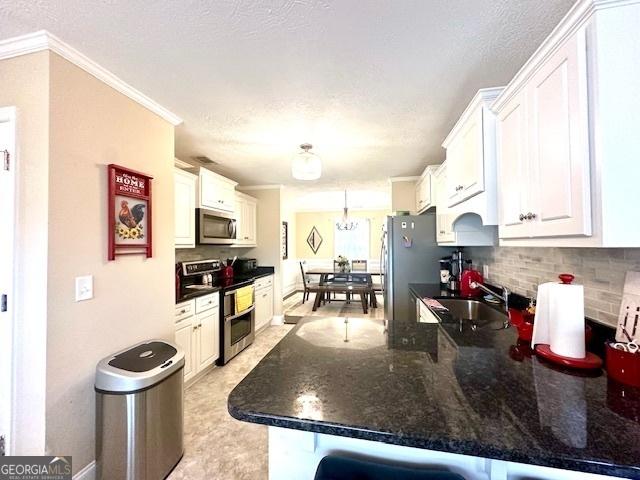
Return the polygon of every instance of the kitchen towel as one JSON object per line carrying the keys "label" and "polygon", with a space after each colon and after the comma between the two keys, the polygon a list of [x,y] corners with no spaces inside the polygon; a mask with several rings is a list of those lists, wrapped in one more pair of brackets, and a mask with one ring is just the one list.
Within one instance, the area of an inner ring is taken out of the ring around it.
{"label": "kitchen towel", "polygon": [[253,304],[253,300],[254,286],[250,285],[245,287],[238,289],[235,296],[235,310],[237,314],[249,308]]}
{"label": "kitchen towel", "polygon": [[582,358],[586,357],[585,342],[584,294],[583,285],[552,283],[546,283],[539,286],[533,334],[532,339],[532,344],[549,344],[552,352],[562,356],[574,358]]}

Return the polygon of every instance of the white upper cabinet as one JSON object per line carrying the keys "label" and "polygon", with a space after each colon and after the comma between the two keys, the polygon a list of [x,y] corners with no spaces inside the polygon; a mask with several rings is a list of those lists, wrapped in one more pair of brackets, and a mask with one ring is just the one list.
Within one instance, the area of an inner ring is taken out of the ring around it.
{"label": "white upper cabinet", "polygon": [[199,175],[199,207],[226,212],[233,212],[235,208],[235,187],[237,183],[213,172],[204,168],[200,168]]}
{"label": "white upper cabinet", "polygon": [[637,217],[635,205],[639,204],[640,152],[637,129],[640,119],[637,61],[640,56],[640,4],[636,2],[579,0],[491,106],[498,116],[499,232],[501,245],[530,246],[640,247],[640,230],[630,219]]}
{"label": "white upper cabinet", "polygon": [[428,165],[416,183],[416,212],[419,214],[434,206],[436,198],[435,185],[433,178],[433,174],[440,165]]}
{"label": "white upper cabinet", "polygon": [[500,200],[500,238],[547,237],[591,234],[590,178],[586,81],[587,77],[585,31],[580,30],[566,41],[498,111],[498,141]]}
{"label": "white upper cabinet", "polygon": [[495,189],[495,116],[489,108],[492,102],[502,90],[502,88],[480,89],[443,143],[445,149],[448,168],[447,183],[448,206],[452,207],[488,189]]}
{"label": "white upper cabinet", "polygon": [[236,241],[234,245],[239,246],[253,246],[257,245],[257,200],[250,196],[240,192],[235,192],[235,216],[237,223]]}
{"label": "white upper cabinet", "polygon": [[531,179],[530,206],[525,215],[532,220],[531,236],[537,237],[571,235],[591,235],[589,143],[588,139],[587,78],[585,32],[581,29],[565,43],[554,55],[550,57],[525,87],[528,105],[527,121],[529,137],[529,164]]}
{"label": "white upper cabinet", "polygon": [[448,205],[448,197],[446,188],[447,182],[447,168],[446,164],[439,167],[434,173],[432,178],[435,188],[436,224],[436,239],[438,244],[442,244],[451,243],[456,241],[456,234],[453,229],[452,220],[452,215],[449,210]]}
{"label": "white upper cabinet", "polygon": [[180,169],[174,169],[174,201],[175,231],[174,235],[176,248],[191,248],[195,247],[195,213],[196,191],[197,176]]}
{"label": "white upper cabinet", "polygon": [[455,218],[470,213],[479,216],[481,225],[494,226],[498,224],[497,199],[495,116],[489,107],[498,95],[502,92],[502,88],[488,88],[479,90],[469,104],[443,143],[446,153],[447,172],[446,177],[446,192],[447,206],[455,210]]}
{"label": "white upper cabinet", "polygon": [[498,141],[498,176],[500,195],[499,209],[500,225],[499,230],[502,238],[526,236],[529,226],[525,217],[527,207],[529,203],[527,183],[529,178],[528,162],[525,153],[527,149],[527,133],[525,121],[526,113],[526,106],[524,100],[524,94],[518,94],[511,100],[499,114],[498,119],[499,128],[497,137]]}

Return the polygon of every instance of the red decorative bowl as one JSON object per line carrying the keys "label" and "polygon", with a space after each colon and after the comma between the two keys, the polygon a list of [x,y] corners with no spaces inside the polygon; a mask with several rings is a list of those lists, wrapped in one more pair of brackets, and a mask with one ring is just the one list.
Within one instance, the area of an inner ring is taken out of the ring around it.
{"label": "red decorative bowl", "polygon": [[640,387],[640,353],[630,353],[614,348],[611,343],[606,343],[606,366],[608,375],[615,380],[626,385]]}

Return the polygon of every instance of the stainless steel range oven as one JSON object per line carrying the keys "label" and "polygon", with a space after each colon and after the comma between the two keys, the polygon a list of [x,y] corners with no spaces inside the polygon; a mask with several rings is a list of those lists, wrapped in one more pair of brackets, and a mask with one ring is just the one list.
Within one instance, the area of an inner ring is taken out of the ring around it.
{"label": "stainless steel range oven", "polygon": [[[230,360],[253,342],[255,335],[255,293],[253,290],[253,280],[246,282],[223,289],[223,302],[221,314],[221,354],[218,361],[218,365],[224,365]],[[251,304],[241,311],[236,311],[236,296],[241,288],[251,286]]]}

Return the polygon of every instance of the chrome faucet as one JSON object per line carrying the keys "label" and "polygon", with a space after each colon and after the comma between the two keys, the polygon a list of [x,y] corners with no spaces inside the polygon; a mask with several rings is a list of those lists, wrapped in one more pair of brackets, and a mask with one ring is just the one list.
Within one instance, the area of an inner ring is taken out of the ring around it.
{"label": "chrome faucet", "polygon": [[490,289],[484,285],[480,283],[474,281],[469,284],[472,289],[479,289],[496,298],[501,301],[504,305],[507,315],[504,321],[503,325],[505,329],[510,327],[511,323],[509,317],[509,297],[511,293],[509,289],[505,286],[495,285],[497,287],[502,289],[502,295],[500,295]]}

